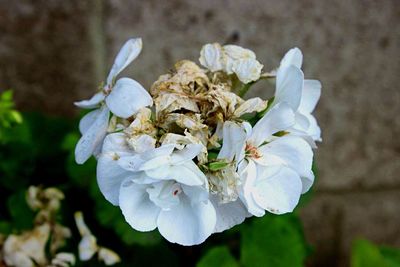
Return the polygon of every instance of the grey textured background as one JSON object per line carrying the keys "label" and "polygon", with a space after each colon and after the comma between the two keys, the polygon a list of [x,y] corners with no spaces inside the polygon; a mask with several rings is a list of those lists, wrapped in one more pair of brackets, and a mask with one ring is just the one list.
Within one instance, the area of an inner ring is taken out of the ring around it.
{"label": "grey textured background", "polygon": [[[320,79],[323,84],[322,98],[315,113],[323,130],[323,142],[316,153],[319,175],[313,199],[301,212],[308,240],[314,245],[316,250],[310,261],[311,266],[346,266],[352,239],[356,237],[365,237],[381,244],[400,246],[400,92],[399,88],[400,58],[398,50],[400,46],[400,2],[396,0],[367,1],[347,0],[258,1],[238,0],[214,1],[210,0],[132,1],[112,0],[108,1],[94,0],[89,1],[25,0],[12,1],[0,0],[0,90],[14,88],[19,109],[28,110],[40,110],[52,114],[72,116],[78,114],[71,102],[92,95],[99,83],[103,80],[116,52],[125,40],[132,36],[142,36],[144,43],[143,53],[125,72],[147,87],[161,74],[166,72],[179,58],[197,60],[201,46],[208,42],[234,43],[253,49],[268,70],[276,67],[285,51],[294,46],[300,47],[305,55],[304,69],[307,77]],[[266,95],[271,94],[266,87],[260,86],[252,94]]]}

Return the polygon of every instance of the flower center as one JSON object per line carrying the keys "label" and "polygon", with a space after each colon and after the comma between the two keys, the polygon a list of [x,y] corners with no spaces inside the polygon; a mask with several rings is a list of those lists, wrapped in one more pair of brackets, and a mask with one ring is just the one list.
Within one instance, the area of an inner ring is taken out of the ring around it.
{"label": "flower center", "polygon": [[103,91],[104,95],[108,96],[111,92],[112,90],[112,86],[110,85],[106,85],[103,89]]}
{"label": "flower center", "polygon": [[176,189],[172,192],[173,196],[176,196],[182,192],[181,188],[178,188]]}
{"label": "flower center", "polygon": [[262,156],[261,152],[257,149],[258,148],[248,143],[246,143],[245,151],[247,156],[249,156],[249,157],[257,159],[262,157]]}

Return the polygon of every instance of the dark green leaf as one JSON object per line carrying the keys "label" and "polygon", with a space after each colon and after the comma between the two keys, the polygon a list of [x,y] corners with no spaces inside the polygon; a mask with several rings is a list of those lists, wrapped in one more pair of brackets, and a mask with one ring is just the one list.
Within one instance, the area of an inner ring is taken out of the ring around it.
{"label": "dark green leaf", "polygon": [[197,264],[196,266],[199,267],[238,267],[239,265],[235,258],[232,256],[229,250],[226,246],[216,246],[218,247],[214,247],[207,251],[207,252],[200,260]]}
{"label": "dark green leaf", "polygon": [[255,218],[251,224],[245,225],[242,230],[241,255],[241,262],[243,266],[254,267],[260,266],[261,267],[301,267],[306,259],[308,247],[304,239],[299,220],[294,214],[284,215],[277,216],[269,214],[261,218]]}

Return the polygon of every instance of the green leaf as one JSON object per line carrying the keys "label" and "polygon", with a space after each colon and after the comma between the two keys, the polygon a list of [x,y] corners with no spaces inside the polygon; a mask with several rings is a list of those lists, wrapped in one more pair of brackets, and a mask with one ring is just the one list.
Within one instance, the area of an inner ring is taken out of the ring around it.
{"label": "green leaf", "polygon": [[11,233],[12,231],[12,226],[10,222],[6,221],[0,221],[0,233],[3,234],[7,235]]}
{"label": "green leaf", "polygon": [[354,242],[352,247],[351,262],[351,267],[377,267],[375,266],[384,267],[400,267],[400,250],[398,249],[387,247],[384,246],[380,247],[366,240],[360,239]]}
{"label": "green leaf", "polygon": [[215,160],[218,156],[218,152],[214,152],[210,151],[208,153],[208,160],[210,161],[211,160]]}
{"label": "green leaf", "polygon": [[384,246],[382,246],[381,248],[380,246],[380,251],[387,263],[388,267],[400,267],[400,249],[393,248]]}
{"label": "green leaf", "polygon": [[351,267],[378,267],[376,266],[384,267],[388,267],[383,257],[380,252],[378,247],[366,240],[356,240],[353,244],[351,258]]}
{"label": "green leaf", "polygon": [[200,260],[196,265],[198,267],[238,267],[239,265],[235,258],[232,256],[229,250],[226,246],[216,246],[218,247],[214,247],[207,251],[207,252]]}
{"label": "green leaf", "polygon": [[8,209],[12,219],[12,223],[13,229],[20,230],[30,229],[33,227],[34,213],[29,207],[26,202],[26,190],[22,190],[10,196],[7,202]]}
{"label": "green leaf", "polygon": [[210,162],[208,166],[210,171],[217,171],[223,169],[229,165],[230,164],[224,161],[217,161],[215,162]]}
{"label": "green leaf", "polygon": [[115,220],[114,226],[115,228],[116,233],[120,236],[121,239],[125,244],[130,245],[136,244],[142,246],[153,246],[159,244],[162,239],[160,234],[159,234],[157,230],[156,230],[149,232],[141,232],[134,230],[120,215],[119,219]]}
{"label": "green leaf", "polygon": [[243,266],[254,267],[260,266],[261,267],[302,267],[308,253],[308,246],[305,241],[301,228],[300,220],[294,214],[282,215],[275,215],[269,214],[261,218],[255,218],[251,224],[244,225],[241,235],[242,236],[241,249],[241,262]]}
{"label": "green leaf", "polygon": [[13,97],[13,91],[11,90],[7,90],[3,92],[0,97],[1,102],[7,102],[12,101]]}

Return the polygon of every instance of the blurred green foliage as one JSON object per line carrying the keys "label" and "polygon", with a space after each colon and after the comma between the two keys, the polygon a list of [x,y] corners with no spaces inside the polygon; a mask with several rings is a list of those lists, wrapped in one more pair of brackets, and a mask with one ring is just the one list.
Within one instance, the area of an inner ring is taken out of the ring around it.
{"label": "blurred green foliage", "polygon": [[7,141],[8,137],[6,134],[7,133],[7,129],[11,128],[13,125],[17,124],[22,123],[22,117],[20,113],[14,109],[13,94],[12,90],[8,90],[3,92],[0,94],[0,142],[4,142]]}
{"label": "blurred green foliage", "polygon": [[385,246],[379,246],[372,243],[366,240],[360,239],[354,241],[352,249],[351,260],[351,267],[400,267],[400,249],[397,249]]}
{"label": "blurred green foliage", "polygon": [[[74,251],[77,255],[77,247],[80,237],[75,226],[73,217],[74,211],[83,210],[87,224],[98,239],[99,244],[111,248],[121,256],[122,262],[115,266],[162,266],[235,267],[239,266],[248,267],[252,266],[296,267],[304,266],[307,257],[311,254],[312,250],[305,240],[301,223],[296,213],[279,216],[269,214],[261,218],[249,218],[246,222],[223,233],[213,235],[200,246],[186,247],[168,243],[157,232],[143,233],[133,230],[125,221],[119,209],[106,201],[99,191],[96,180],[96,162],[93,158],[83,165],[77,165],[74,160],[74,148],[80,136],[77,128],[78,120],[46,116],[35,113],[24,113],[22,117],[13,112],[12,93],[6,92],[1,95],[1,99],[0,114],[1,133],[0,138],[0,201],[5,204],[0,206],[0,233],[7,234],[31,228],[34,215],[25,202],[25,192],[29,185],[55,186],[63,191],[66,197],[62,204],[59,221],[70,227],[73,234],[67,245],[66,251]],[[399,251],[384,247],[377,247],[366,241],[357,241],[353,247],[351,267],[370,266],[399,266]],[[78,262],[76,266],[101,266],[99,262],[95,259],[88,262]],[[302,198],[300,208],[313,196],[311,191]]]}

